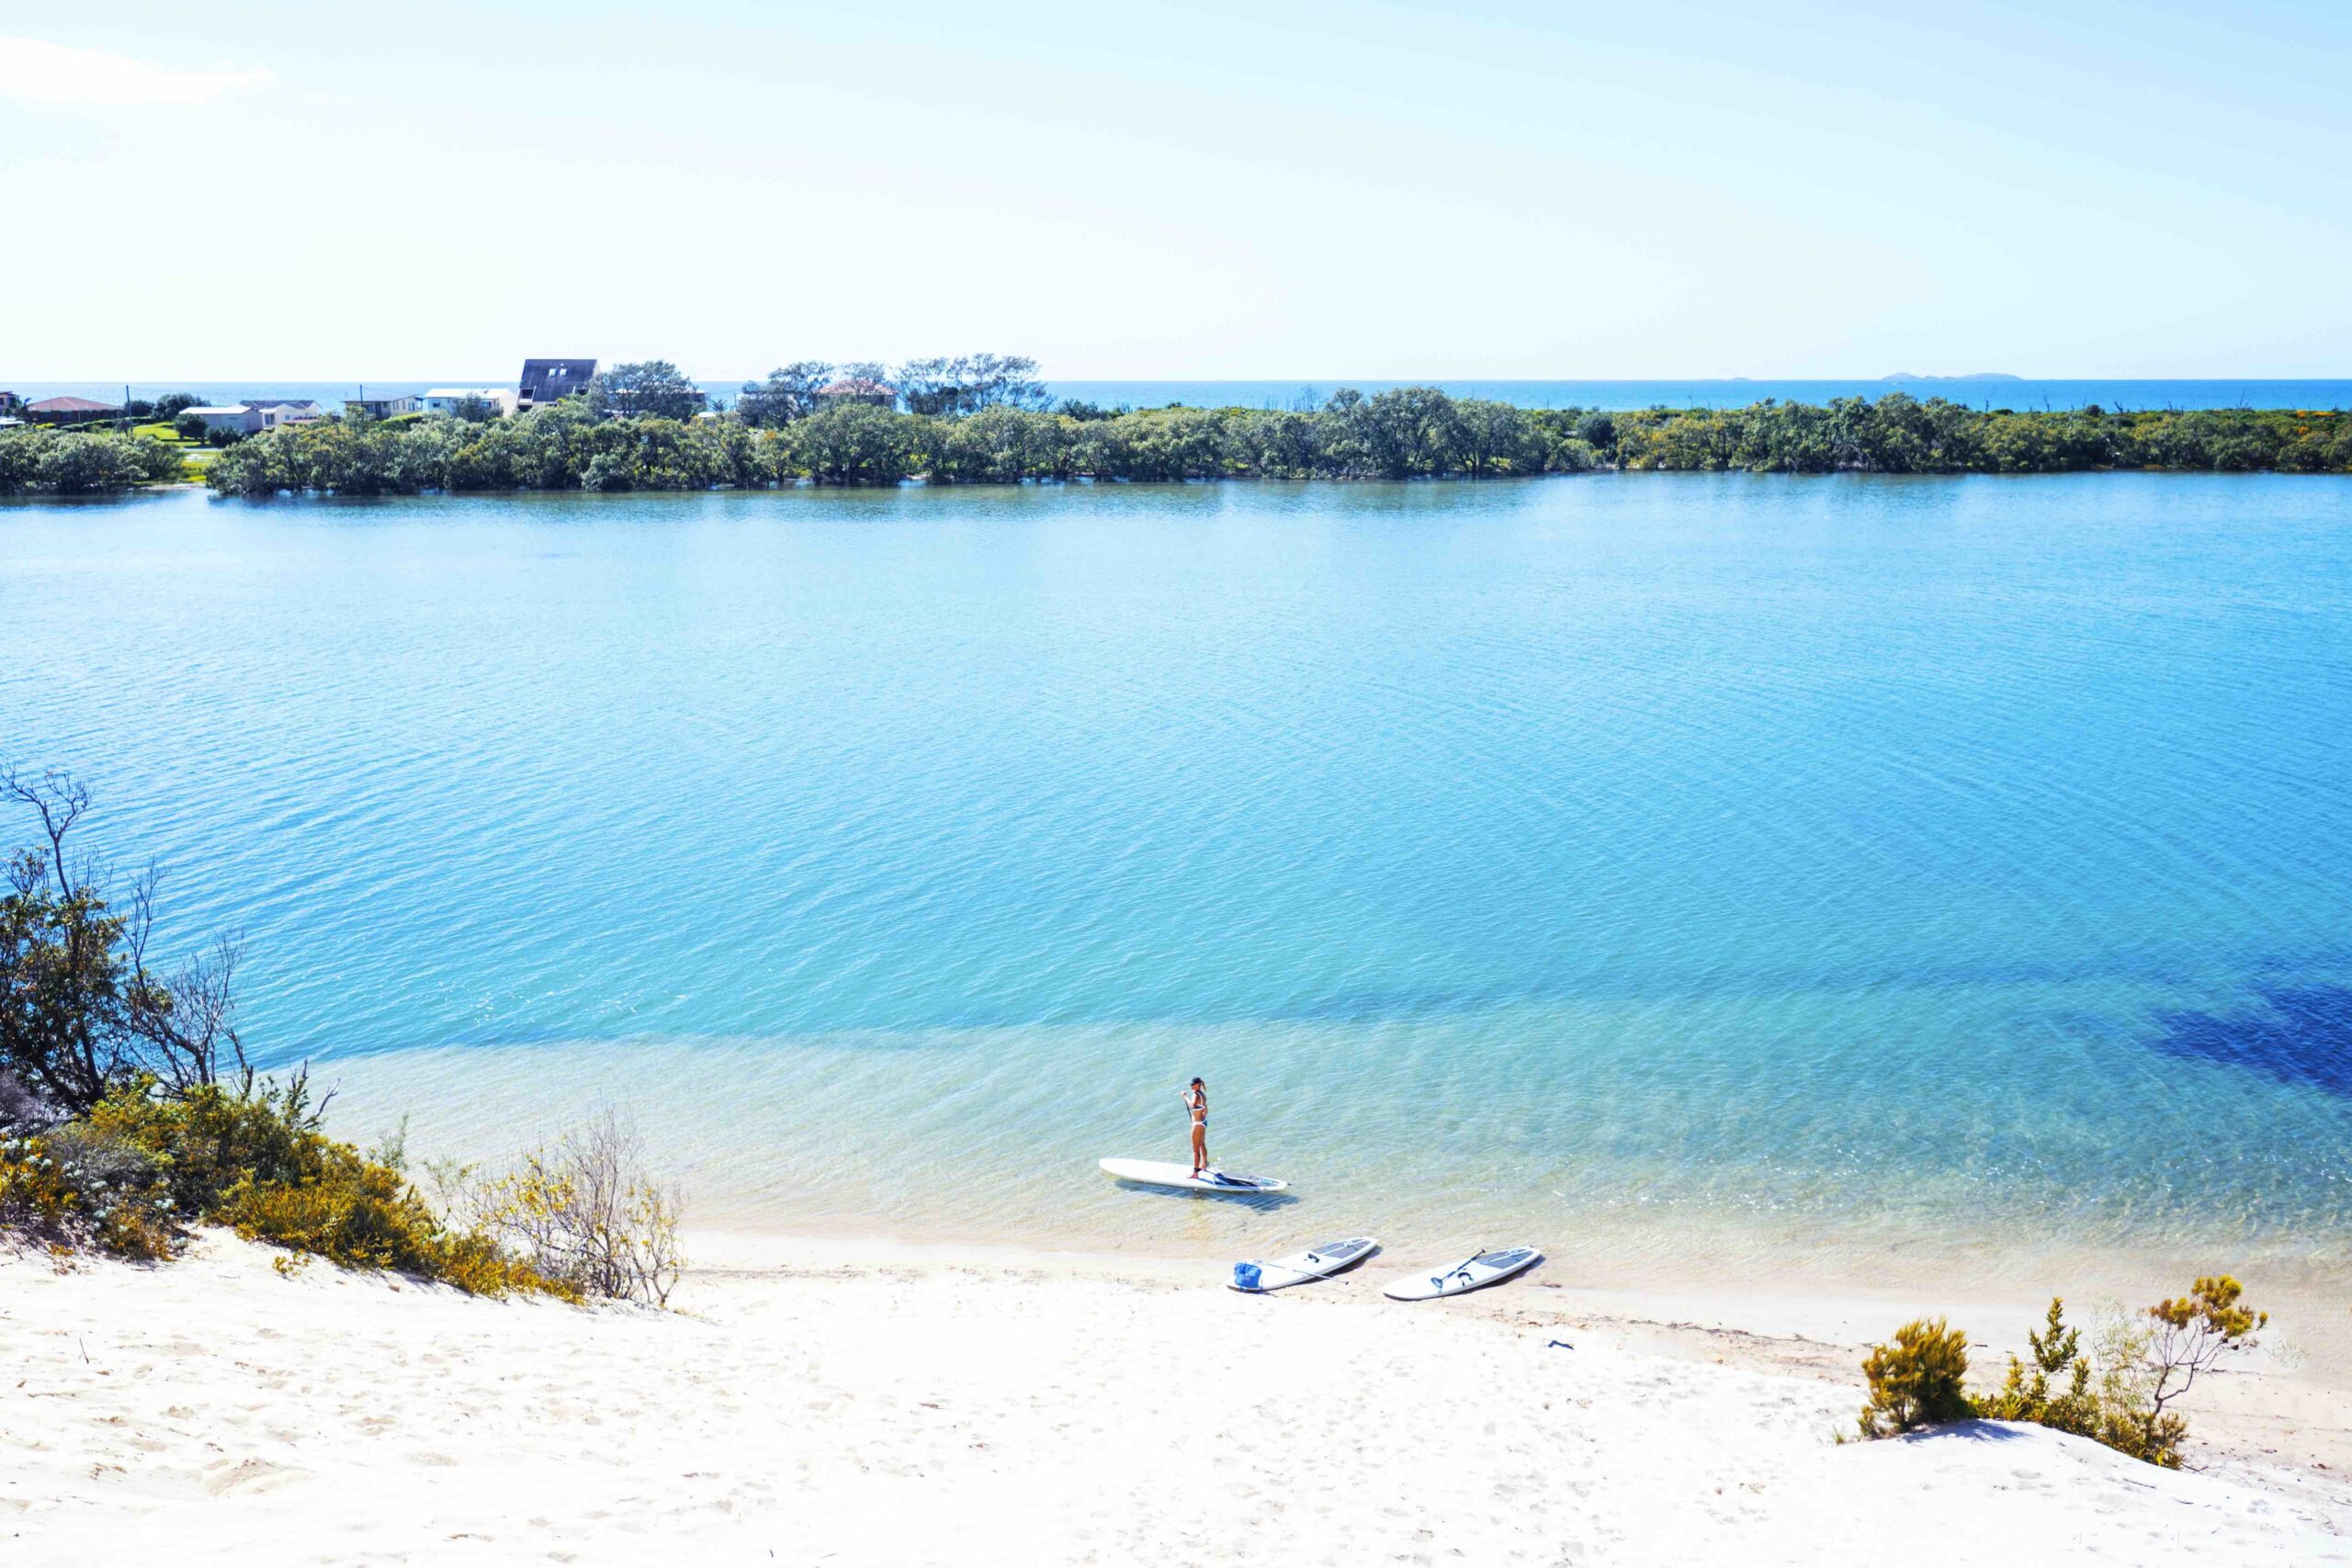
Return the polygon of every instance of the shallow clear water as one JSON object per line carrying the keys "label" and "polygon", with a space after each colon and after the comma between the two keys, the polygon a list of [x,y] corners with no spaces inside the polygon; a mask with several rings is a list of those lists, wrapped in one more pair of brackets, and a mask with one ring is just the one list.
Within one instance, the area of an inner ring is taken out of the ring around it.
{"label": "shallow clear water", "polygon": [[[419,1145],[492,1150],[582,1104],[618,1100],[683,1159],[704,1222],[1148,1246],[1364,1228],[1437,1240],[1569,1242],[1612,1267],[1989,1268],[2045,1247],[2347,1276],[2352,1247],[2352,483],[2328,478],[2103,475],[2002,480],[1638,476],[1487,484],[1106,487],[240,504],[185,494],[108,505],[0,507],[0,755],[81,768],[104,788],[109,843],[164,860],[175,933],[241,923],[250,938],[246,1022],[272,1063],[312,1057],[355,1132],[413,1112]],[[1208,1077],[1217,1157],[1298,1182],[1296,1202],[1261,1209],[1124,1194],[1091,1174],[1098,1155],[1182,1156],[1182,1080]]]}

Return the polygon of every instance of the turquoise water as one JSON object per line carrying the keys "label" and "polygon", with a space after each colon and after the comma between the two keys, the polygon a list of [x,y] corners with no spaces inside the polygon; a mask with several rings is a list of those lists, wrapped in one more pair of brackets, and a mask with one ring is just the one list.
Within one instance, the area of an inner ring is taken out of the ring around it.
{"label": "turquoise water", "polygon": [[[1221,485],[228,504],[196,495],[0,508],[0,756],[80,768],[103,788],[109,845],[164,861],[175,935],[240,923],[250,943],[245,1022],[271,1063],[312,1059],[354,1132],[413,1112],[420,1145],[489,1151],[577,1106],[620,1101],[683,1165],[704,1223],[1203,1247],[1333,1227],[1575,1246],[1628,1273],[1702,1255],[1729,1270],[1796,1258],[1850,1273],[2075,1251],[2352,1277],[2352,487],[2324,478],[2095,475],[2007,480],[1627,476],[1469,485]],[[1124,1194],[1090,1174],[1101,1154],[1182,1156],[1182,1082],[1208,1077],[1217,1156],[1298,1182],[1297,1202],[1261,1210]]]}

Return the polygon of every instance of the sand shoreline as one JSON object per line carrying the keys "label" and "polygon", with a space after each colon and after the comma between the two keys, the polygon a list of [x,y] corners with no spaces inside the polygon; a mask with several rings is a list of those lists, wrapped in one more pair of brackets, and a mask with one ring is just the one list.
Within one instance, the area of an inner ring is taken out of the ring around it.
{"label": "sand shoreline", "polygon": [[[1464,1302],[1408,1307],[1378,1300],[1379,1283],[1421,1260],[1392,1253],[1347,1280],[1266,1299],[1238,1296],[1200,1259],[701,1233],[673,1314],[493,1302],[313,1263],[285,1278],[265,1251],[216,1234],[165,1268],[0,1260],[0,1346],[19,1373],[0,1393],[0,1538],[33,1561],[113,1557],[260,1562],[644,1561],[859,1562],[1644,1562],[1702,1555],[1797,1563],[1853,1552],[1962,1562],[1997,1540],[2010,1557],[2137,1562],[2196,1547],[2247,1562],[2352,1561],[2344,1389],[2282,1347],[2234,1370],[2196,1410],[2203,1474],[2165,1474],[2056,1434],[2001,1427],[1915,1442],[1833,1447],[1859,1401],[1858,1345],[1899,1322],[1883,1301],[1615,1292],[1579,1287],[1563,1268]],[[2039,1303],[1971,1302],[1964,1315],[1987,1368]]]}

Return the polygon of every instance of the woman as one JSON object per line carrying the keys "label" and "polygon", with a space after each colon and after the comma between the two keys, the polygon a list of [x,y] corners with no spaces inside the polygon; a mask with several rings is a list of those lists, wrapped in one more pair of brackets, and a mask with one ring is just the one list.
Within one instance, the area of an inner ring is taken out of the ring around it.
{"label": "woman", "polygon": [[1206,1139],[1207,1099],[1204,1079],[1195,1076],[1182,1096],[1191,1118],[1192,1176],[1200,1178],[1208,1168]]}

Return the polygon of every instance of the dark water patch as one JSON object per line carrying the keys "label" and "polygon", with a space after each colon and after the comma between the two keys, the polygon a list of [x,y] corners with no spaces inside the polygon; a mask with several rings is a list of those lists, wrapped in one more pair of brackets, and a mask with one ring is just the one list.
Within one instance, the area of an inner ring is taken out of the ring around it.
{"label": "dark water patch", "polygon": [[2332,1094],[2352,1097],[2352,987],[2320,983],[2257,986],[2258,1005],[2236,1011],[2177,1010],[2159,1014],[2160,1033],[2152,1043],[2161,1052],[2179,1057],[2212,1062],[2260,1073],[2283,1082],[2323,1089]]}

